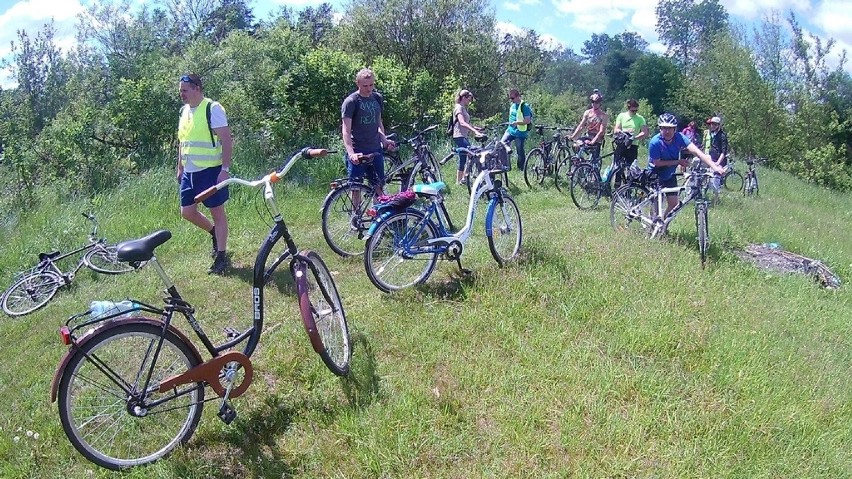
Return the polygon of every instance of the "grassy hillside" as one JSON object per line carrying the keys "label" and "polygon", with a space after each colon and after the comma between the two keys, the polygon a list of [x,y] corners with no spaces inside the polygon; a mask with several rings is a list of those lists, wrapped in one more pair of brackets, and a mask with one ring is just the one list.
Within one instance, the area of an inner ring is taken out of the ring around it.
{"label": "grassy hillside", "polygon": [[[215,418],[216,403],[209,403],[199,428],[189,445],[160,463],[120,475],[125,478],[412,477],[852,477],[852,343],[852,295],[848,284],[835,291],[822,290],[805,276],[770,274],[740,261],[731,251],[748,243],[778,242],[786,249],[824,261],[847,283],[852,273],[852,195],[820,190],[784,174],[762,169],[762,197],[748,200],[733,194],[710,212],[711,259],[706,270],[700,268],[690,209],[674,223],[669,240],[651,242],[611,231],[608,210],[580,212],[557,190],[529,193],[516,173],[511,177],[524,222],[524,251],[519,263],[500,269],[490,257],[481,224],[464,255],[464,264],[476,273],[460,278],[453,263],[443,263],[425,286],[393,295],[380,294],[365,277],[361,259],[338,259],[323,242],[318,219],[326,176],[312,184],[277,186],[288,224],[300,246],[318,250],[335,274],[356,340],[351,378],[335,378],[312,351],[299,321],[291,283],[281,276],[268,290],[266,335],[254,357],[256,382],[235,404],[239,417],[228,427]],[[130,179],[121,189],[95,198],[44,207],[7,222],[0,258],[0,278],[8,285],[15,271],[29,267],[38,252],[83,241],[88,227],[79,211],[96,211],[106,236],[116,241],[163,228],[173,231],[174,238],[159,249],[161,261],[210,333],[219,338],[224,325],[244,326],[249,318],[251,269],[256,251],[268,231],[262,204],[254,191],[235,191],[229,209],[234,270],[224,278],[207,276],[209,239],[179,218],[173,173],[166,169]],[[0,409],[0,477],[99,477],[112,475],[83,459],[67,441],[48,393],[54,368],[65,351],[55,331],[69,315],[85,310],[90,300],[132,297],[158,303],[161,287],[153,270],[144,269],[130,275],[107,277],[81,272],[70,290],[61,291],[45,309],[24,318],[0,318],[0,383],[5,398]],[[455,186],[447,199],[459,224],[466,205],[466,192]],[[181,319],[177,327],[189,334],[191,330]]]}

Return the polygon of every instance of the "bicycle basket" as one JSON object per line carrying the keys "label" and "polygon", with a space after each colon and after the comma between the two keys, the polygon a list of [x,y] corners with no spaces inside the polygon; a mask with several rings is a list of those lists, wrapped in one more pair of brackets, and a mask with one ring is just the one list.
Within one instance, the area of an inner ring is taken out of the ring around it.
{"label": "bicycle basket", "polygon": [[485,155],[484,167],[492,171],[505,171],[509,170],[508,153],[506,147],[501,143],[497,143],[493,149]]}
{"label": "bicycle basket", "polygon": [[392,195],[382,195],[377,198],[374,204],[375,210],[380,214],[390,210],[395,211],[399,211],[404,210],[413,204],[414,204],[417,198],[415,193],[411,190],[408,190]]}

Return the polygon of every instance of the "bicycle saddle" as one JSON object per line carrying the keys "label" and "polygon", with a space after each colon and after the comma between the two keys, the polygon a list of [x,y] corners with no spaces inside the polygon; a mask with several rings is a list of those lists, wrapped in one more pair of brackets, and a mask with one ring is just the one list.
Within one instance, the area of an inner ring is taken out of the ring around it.
{"label": "bicycle saddle", "polygon": [[40,253],[39,256],[39,261],[44,261],[48,259],[53,259],[60,255],[61,252],[57,250],[58,251],[54,251],[47,253]]}
{"label": "bicycle saddle", "polygon": [[413,191],[419,196],[436,196],[438,193],[446,188],[446,184],[440,181],[427,184],[417,184],[413,186]]}
{"label": "bicycle saddle", "polygon": [[153,257],[154,249],[166,242],[173,236],[169,230],[160,230],[141,238],[122,242],[117,245],[117,260],[124,262],[132,262],[137,261],[139,262],[148,261]]}

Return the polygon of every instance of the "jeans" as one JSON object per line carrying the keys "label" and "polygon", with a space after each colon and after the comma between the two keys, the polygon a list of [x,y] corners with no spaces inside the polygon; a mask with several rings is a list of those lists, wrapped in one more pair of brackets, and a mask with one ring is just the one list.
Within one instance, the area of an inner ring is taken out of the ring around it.
{"label": "jeans", "polygon": [[[456,147],[464,147],[466,148],[470,146],[470,143],[466,137],[459,137],[457,138],[453,138],[454,143]],[[468,155],[465,153],[458,153],[459,160],[458,161],[458,171],[464,171]]]}
{"label": "jeans", "polygon": [[518,157],[517,162],[517,166],[519,170],[523,170],[525,165],[525,159],[526,161],[524,146],[525,141],[526,137],[514,136],[507,130],[504,134],[501,140],[504,144],[508,145],[514,140],[516,141],[516,145]]}

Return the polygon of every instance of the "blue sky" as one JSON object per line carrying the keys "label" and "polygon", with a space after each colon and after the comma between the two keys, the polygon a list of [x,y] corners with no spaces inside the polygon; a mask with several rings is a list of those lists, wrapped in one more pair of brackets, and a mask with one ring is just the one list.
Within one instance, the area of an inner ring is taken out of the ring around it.
{"label": "blue sky", "polygon": [[[494,9],[500,31],[514,33],[530,28],[534,29],[553,45],[569,46],[579,53],[584,41],[590,38],[593,33],[615,35],[626,30],[637,32],[649,42],[651,51],[663,52],[665,48],[659,43],[655,30],[657,0],[627,2],[611,0],[491,0]],[[832,37],[837,41],[836,55],[844,48],[852,54],[852,2],[845,0],[720,0],[731,16],[732,22],[749,25],[768,12],[776,9],[784,17],[789,9],[795,12],[804,30],[825,38]],[[66,49],[73,46],[76,17],[91,0],[0,0],[0,58],[6,58],[10,50],[10,41],[15,40],[17,30],[22,29],[34,33],[53,18],[57,27],[58,44]],[[321,0],[255,0],[250,3],[258,19],[264,18],[280,6],[288,5],[297,10],[309,5],[319,5]],[[0,85],[9,86],[8,72],[0,71]],[[334,0],[331,4],[340,12],[343,0]],[[137,2],[156,3],[156,0],[133,0]],[[847,70],[852,71],[852,66],[847,65]]]}

